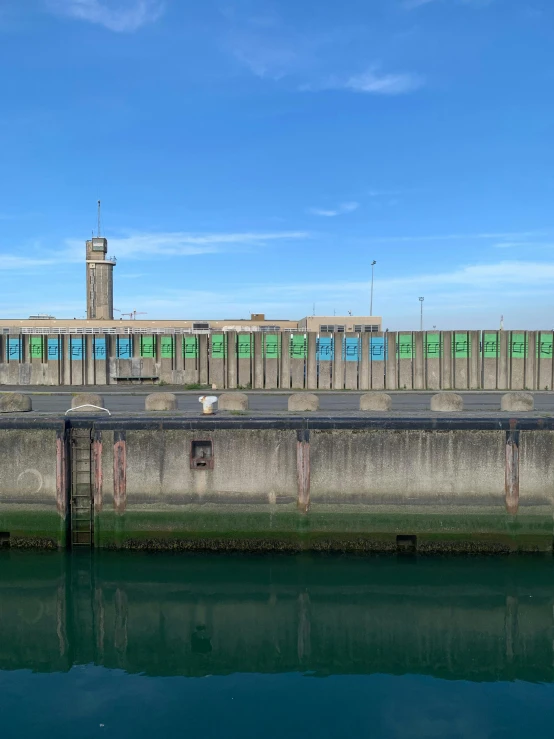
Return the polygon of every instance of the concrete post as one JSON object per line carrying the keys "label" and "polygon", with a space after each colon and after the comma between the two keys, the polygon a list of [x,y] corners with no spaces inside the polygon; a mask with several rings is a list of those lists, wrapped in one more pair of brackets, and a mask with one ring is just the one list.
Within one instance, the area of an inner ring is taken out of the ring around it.
{"label": "concrete post", "polygon": [[398,371],[397,348],[397,339],[398,337],[396,332],[386,332],[384,335],[384,343],[386,354],[385,358],[386,368],[386,390],[394,390],[398,389]]}
{"label": "concrete post", "polygon": [[264,363],[263,340],[263,336],[262,332],[256,332],[252,335],[254,340],[253,345],[254,354],[253,355],[253,366],[254,368],[253,387],[257,389],[264,389]]}
{"label": "concrete post", "polygon": [[550,390],[554,387],[553,378],[553,354],[554,334],[551,330],[547,332],[539,332],[537,340],[537,350],[538,355],[537,390]]}
{"label": "concrete post", "polygon": [[538,332],[532,331],[526,332],[527,356],[525,362],[524,388],[528,390],[537,390],[538,360]]}
{"label": "concrete post", "polygon": [[209,380],[209,368],[208,345],[208,336],[205,334],[198,334],[198,353],[199,375],[199,383],[203,385],[207,385]]}
{"label": "concrete post", "polygon": [[385,377],[386,363],[385,358],[387,355],[387,340],[388,334],[384,334],[380,332],[368,335],[369,346],[370,370],[370,382],[369,389],[376,390],[383,390],[385,387]]}
{"label": "concrete post", "polygon": [[413,388],[417,390],[425,389],[425,369],[424,346],[424,342],[425,332],[420,331],[413,334],[414,340],[413,376]]}
{"label": "concrete post", "polygon": [[469,389],[481,389],[481,383],[482,379],[481,370],[481,364],[482,360],[480,348],[480,331],[469,331],[469,349],[470,353],[469,360]]}
{"label": "concrete post", "polygon": [[311,331],[307,336],[307,389],[314,390],[318,388],[317,374],[317,358],[316,354],[317,334]]}
{"label": "concrete post", "polygon": [[230,389],[236,389],[237,385],[237,331],[229,331],[227,334],[227,382],[226,387]]}
{"label": "concrete post", "polygon": [[441,389],[447,390],[453,388],[453,352],[454,350],[451,331],[445,331],[441,332],[442,340],[441,374]]}
{"label": "concrete post", "polygon": [[283,389],[290,389],[291,387],[290,347],[291,335],[289,332],[284,332],[282,336],[281,345],[281,354],[280,367],[279,386]]}
{"label": "concrete post", "polygon": [[359,388],[362,390],[367,390],[371,389],[371,369],[370,346],[370,334],[365,332],[360,335],[361,343],[361,354],[359,364]]}
{"label": "concrete post", "polygon": [[278,377],[281,352],[281,344],[282,334],[263,334],[265,365],[265,389],[274,389],[278,388]]}
{"label": "concrete post", "polygon": [[319,336],[318,383],[319,389],[328,390],[331,388],[331,371],[333,363],[333,334],[329,333],[320,333]]}
{"label": "concrete post", "polygon": [[344,379],[345,371],[344,367],[345,363],[343,358],[344,350],[344,346],[343,342],[344,338],[344,334],[340,333],[334,333],[334,355],[333,370],[332,387],[337,390],[341,390],[345,388]]}

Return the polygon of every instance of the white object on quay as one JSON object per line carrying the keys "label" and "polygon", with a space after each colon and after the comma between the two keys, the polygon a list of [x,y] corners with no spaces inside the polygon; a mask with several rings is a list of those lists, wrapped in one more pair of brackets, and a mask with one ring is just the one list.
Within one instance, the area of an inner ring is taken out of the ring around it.
{"label": "white object on quay", "polygon": [[203,396],[199,398],[199,402],[203,404],[203,414],[210,415],[208,414],[213,414],[213,406],[218,400],[217,396]]}

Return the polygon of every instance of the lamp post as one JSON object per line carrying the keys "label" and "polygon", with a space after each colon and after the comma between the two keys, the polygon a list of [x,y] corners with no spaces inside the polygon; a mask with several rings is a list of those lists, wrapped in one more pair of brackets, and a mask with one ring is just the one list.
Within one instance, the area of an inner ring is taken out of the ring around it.
{"label": "lamp post", "polygon": [[423,331],[423,303],[425,298],[423,297],[419,297],[420,305],[420,331]]}
{"label": "lamp post", "polygon": [[373,260],[371,264],[372,271],[371,284],[370,310],[370,316],[373,316],[373,301],[374,279],[374,268],[376,264],[376,260]]}

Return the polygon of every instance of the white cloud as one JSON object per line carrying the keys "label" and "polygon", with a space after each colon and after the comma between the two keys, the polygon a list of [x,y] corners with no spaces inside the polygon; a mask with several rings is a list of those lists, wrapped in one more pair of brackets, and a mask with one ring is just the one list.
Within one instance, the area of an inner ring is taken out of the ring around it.
{"label": "white cloud", "polygon": [[325,217],[334,217],[356,211],[359,207],[359,203],[355,202],[345,202],[333,209],[313,208],[308,209],[308,213],[318,216]]}
{"label": "white cloud", "polygon": [[48,8],[61,15],[101,25],[114,32],[133,32],[148,23],[156,21],[164,11],[164,2],[160,0],[46,0]]}
{"label": "white cloud", "polygon": [[396,95],[408,93],[419,89],[424,83],[423,78],[418,75],[411,73],[380,74],[376,69],[371,69],[361,74],[353,76],[345,80],[342,84],[338,85],[337,89],[343,89],[350,90],[354,92],[387,95]]}

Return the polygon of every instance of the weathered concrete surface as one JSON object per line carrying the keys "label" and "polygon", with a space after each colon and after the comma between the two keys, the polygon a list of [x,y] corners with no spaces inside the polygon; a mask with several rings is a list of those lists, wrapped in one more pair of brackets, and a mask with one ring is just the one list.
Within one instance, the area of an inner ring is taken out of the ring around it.
{"label": "weathered concrete surface", "polygon": [[391,396],[385,393],[368,393],[361,396],[359,406],[361,411],[390,411],[392,406],[392,401]]}
{"label": "weathered concrete surface", "polygon": [[501,410],[509,412],[528,412],[534,410],[534,399],[532,394],[524,392],[511,392],[503,395],[501,399]]}
{"label": "weathered concrete surface", "polygon": [[289,396],[288,403],[288,411],[295,412],[317,411],[319,408],[319,399],[317,395],[309,393],[296,393]]}
{"label": "weathered concrete surface", "polygon": [[[71,408],[79,408],[79,413],[102,413],[100,409],[105,407],[103,398],[100,394],[92,393],[80,393],[73,396],[71,402]],[[95,407],[85,407],[81,408],[80,406],[97,406]]]}
{"label": "weathered concrete surface", "polygon": [[224,393],[219,396],[218,401],[218,409],[228,411],[244,411],[248,410],[249,401],[247,395],[243,393]]}
{"label": "weathered concrete surface", "polygon": [[32,410],[32,402],[30,396],[15,392],[11,393],[0,394],[0,413],[7,413],[28,412]]}
{"label": "weathered concrete surface", "polygon": [[63,441],[55,430],[47,429],[0,429],[0,530],[9,536],[10,546],[34,546],[50,548],[65,545],[66,490],[59,476],[58,454],[62,451]]}
{"label": "weathered concrete surface", "polygon": [[156,392],[158,393],[153,393],[147,396],[145,400],[145,411],[166,411],[177,410],[178,406],[177,396],[171,393],[166,393]]}
{"label": "weathered concrete surface", "polygon": [[430,403],[430,410],[436,412],[458,412],[463,411],[464,404],[463,403],[463,398],[459,394],[451,392],[442,392],[432,396]]}

